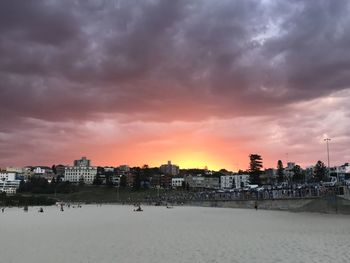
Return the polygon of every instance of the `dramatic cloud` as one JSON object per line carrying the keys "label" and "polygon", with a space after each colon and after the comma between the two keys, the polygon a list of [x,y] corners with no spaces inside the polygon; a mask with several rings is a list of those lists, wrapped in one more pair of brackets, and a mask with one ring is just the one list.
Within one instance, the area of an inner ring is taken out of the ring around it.
{"label": "dramatic cloud", "polygon": [[293,1],[246,0],[236,1],[135,0],[63,1],[5,0],[0,2],[0,165],[15,164],[69,162],[80,155],[88,155],[99,164],[116,164],[124,162],[137,165],[147,163],[158,165],[160,161],[171,159],[187,166],[207,164],[213,167],[226,166],[230,169],[247,167],[247,155],[253,151],[263,154],[267,166],[275,166],[277,159],[291,160],[306,165],[325,158],[323,136],[331,137],[333,163],[338,164],[349,160],[349,126],[350,110],[347,102],[350,97],[350,5],[347,0]]}

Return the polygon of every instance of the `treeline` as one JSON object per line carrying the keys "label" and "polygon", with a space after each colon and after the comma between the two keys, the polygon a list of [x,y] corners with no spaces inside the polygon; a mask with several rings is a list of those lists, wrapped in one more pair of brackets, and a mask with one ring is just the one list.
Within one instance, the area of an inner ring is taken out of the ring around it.
{"label": "treeline", "polygon": [[263,161],[262,157],[258,154],[250,154],[249,157],[250,159],[249,168],[247,172],[250,176],[250,183],[259,185],[273,183],[281,183],[285,182],[290,183],[317,183],[328,180],[331,173],[323,162],[319,160],[312,169],[303,169],[298,165],[294,163],[293,164],[292,168],[284,167],[282,161],[278,159],[277,166],[277,178],[270,178],[266,176],[262,177],[264,175],[263,166]]}
{"label": "treeline", "polygon": [[40,177],[31,177],[25,182],[26,181],[21,181],[19,188],[17,192],[20,193],[46,194],[63,193],[69,193],[78,191],[79,187],[76,185],[71,184],[70,182],[64,181],[64,182],[56,180],[55,178],[49,183],[47,179]]}
{"label": "treeline", "polygon": [[26,206],[24,205],[32,206],[45,206],[52,205],[56,203],[56,200],[45,196],[24,196],[20,194],[17,194],[13,196],[7,196],[5,192],[1,192],[3,193],[0,193],[0,198],[1,206]]}

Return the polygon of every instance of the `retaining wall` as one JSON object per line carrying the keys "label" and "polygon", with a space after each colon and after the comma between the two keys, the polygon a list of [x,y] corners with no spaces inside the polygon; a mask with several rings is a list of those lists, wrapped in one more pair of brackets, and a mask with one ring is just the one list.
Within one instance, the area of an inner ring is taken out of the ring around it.
{"label": "retaining wall", "polygon": [[221,201],[192,201],[188,203],[189,205],[209,207],[243,208],[254,209],[255,204],[257,203],[258,209],[277,210],[282,210],[300,212],[312,212],[329,213],[333,213],[350,214],[350,200],[345,199],[341,197],[335,196],[330,197],[315,198],[301,199],[286,199],[264,200],[249,200]]}

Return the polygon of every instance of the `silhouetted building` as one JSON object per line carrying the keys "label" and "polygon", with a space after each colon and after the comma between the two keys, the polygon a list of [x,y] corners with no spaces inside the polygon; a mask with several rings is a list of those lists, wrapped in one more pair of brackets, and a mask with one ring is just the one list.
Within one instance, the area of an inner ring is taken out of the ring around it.
{"label": "silhouetted building", "polygon": [[55,166],[55,172],[57,176],[64,176],[65,170],[65,166],[63,165],[59,165]]}
{"label": "silhouetted building", "polygon": [[74,160],[74,166],[86,166],[86,167],[90,166],[90,162],[92,162],[85,157],[83,157],[79,160]]}
{"label": "silhouetted building", "polygon": [[161,165],[160,167],[160,171],[165,174],[168,175],[170,175],[175,176],[179,174],[179,166],[171,164],[171,161],[167,161],[169,162],[166,164]]}
{"label": "silhouetted building", "polygon": [[216,177],[205,177],[200,175],[194,176],[190,175],[186,177],[185,178],[185,182],[192,188],[219,189],[220,187],[220,178]]}

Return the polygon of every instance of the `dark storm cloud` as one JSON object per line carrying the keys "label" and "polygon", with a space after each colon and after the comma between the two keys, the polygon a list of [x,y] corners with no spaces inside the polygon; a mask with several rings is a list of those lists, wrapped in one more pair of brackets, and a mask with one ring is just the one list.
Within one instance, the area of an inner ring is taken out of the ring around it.
{"label": "dark storm cloud", "polygon": [[69,9],[59,5],[57,0],[55,4],[53,1],[43,1],[29,0],[25,1],[15,0],[6,0],[1,1],[0,16],[0,29],[2,33],[18,41],[29,41],[38,42],[44,44],[55,45],[59,45],[72,38],[75,37],[78,31],[77,24]]}
{"label": "dark storm cloud", "polygon": [[243,115],[274,114],[277,109],[280,113],[287,105],[329,94],[349,87],[350,36],[349,9],[348,1],[214,1],[132,1],[103,0],[99,1],[2,1],[0,5],[0,73],[1,119],[29,117],[48,120],[88,120],[99,114],[124,114],[132,118],[163,120],[193,120],[211,117],[231,117]]}
{"label": "dark storm cloud", "polygon": [[349,49],[350,39],[349,35],[350,31],[350,22],[347,15],[349,11],[349,1],[307,1],[303,2],[298,2],[299,8],[296,8],[294,12],[285,14],[285,18],[281,25],[281,35],[268,41],[266,47],[267,52],[270,58],[280,55],[286,60],[285,69],[289,93],[294,97],[293,93],[300,94],[309,98],[325,94],[338,89],[349,88],[350,75],[348,74],[350,69],[350,60]]}

